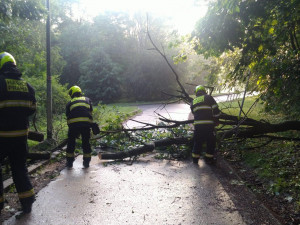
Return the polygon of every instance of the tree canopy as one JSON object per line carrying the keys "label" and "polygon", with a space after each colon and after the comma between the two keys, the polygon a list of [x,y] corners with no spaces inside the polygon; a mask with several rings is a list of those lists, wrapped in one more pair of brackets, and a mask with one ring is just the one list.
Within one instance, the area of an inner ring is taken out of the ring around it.
{"label": "tree canopy", "polygon": [[14,19],[14,18],[18,18],[26,20],[36,20],[41,19],[45,12],[45,9],[42,1],[36,0],[25,1],[21,0],[13,0],[15,1],[7,0],[1,0],[0,5],[0,20],[6,22],[8,22]]}
{"label": "tree canopy", "polygon": [[262,99],[265,100],[267,109],[272,109],[284,112],[295,116],[299,116],[300,108],[300,104],[298,100],[300,96],[300,58],[299,54],[300,50],[300,0],[251,0],[247,1],[239,0],[218,0],[212,2],[206,16],[198,22],[194,34],[197,39],[195,49],[199,54],[203,54],[207,57],[212,56],[221,56],[226,53],[240,52],[238,60],[233,69],[227,78],[232,85],[236,85],[236,81],[245,81],[248,71],[250,71],[252,84],[257,85],[257,89],[264,94]]}

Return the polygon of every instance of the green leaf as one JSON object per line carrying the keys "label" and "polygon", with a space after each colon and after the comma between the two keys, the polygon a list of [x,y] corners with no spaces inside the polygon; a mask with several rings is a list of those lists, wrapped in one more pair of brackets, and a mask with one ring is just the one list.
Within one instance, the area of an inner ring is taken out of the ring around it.
{"label": "green leaf", "polygon": [[274,28],[270,28],[268,32],[269,34],[273,34],[274,32]]}
{"label": "green leaf", "polygon": [[272,21],[271,25],[274,26],[278,24],[278,21],[276,20],[272,20]]}

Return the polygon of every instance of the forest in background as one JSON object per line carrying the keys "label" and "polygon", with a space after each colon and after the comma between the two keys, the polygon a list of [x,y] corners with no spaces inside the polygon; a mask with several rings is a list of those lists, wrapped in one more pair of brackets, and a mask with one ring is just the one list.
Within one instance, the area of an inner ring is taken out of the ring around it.
{"label": "forest in background", "polygon": [[[91,97],[95,103],[108,103],[124,101],[147,101],[160,100],[168,98],[163,92],[174,94],[178,88],[171,70],[152,46],[147,35],[147,28],[153,40],[162,50],[180,76],[181,82],[189,93],[193,93],[194,85],[201,83],[210,86],[214,86],[216,90],[242,90],[250,73],[250,84],[248,89],[258,91],[263,94],[261,98],[269,111],[285,112],[292,117],[299,117],[300,108],[299,97],[300,90],[299,65],[299,14],[299,0],[279,0],[254,1],[228,0],[218,0],[210,1],[210,6],[205,17],[199,20],[191,35],[181,36],[174,28],[169,26],[166,18],[156,18],[138,13],[131,15],[120,12],[108,12],[92,18],[75,15],[72,5],[78,0],[51,0],[51,72],[53,76],[53,113],[58,115],[62,113],[67,96],[66,89],[72,85],[79,85],[87,96]],[[46,20],[47,12],[44,1],[39,0],[21,1],[2,0],[0,4],[0,49],[14,55],[24,76],[37,90],[40,114],[44,115],[45,110],[46,76]]]}
{"label": "forest in background", "polygon": [[[77,1],[53,0],[51,4],[51,72],[53,76],[54,109],[61,111],[61,101],[66,99],[65,93],[67,88],[73,85],[79,85],[94,102],[110,103],[118,101],[149,101],[165,99],[167,96],[162,95],[162,91],[174,93],[177,87],[170,69],[155,51],[151,50],[152,46],[147,36],[147,16],[138,14],[130,15],[125,13],[109,12],[99,15],[94,18],[80,18],[73,16],[72,5]],[[0,2],[0,27],[1,35],[0,48],[14,55],[23,74],[37,90],[41,108],[44,108],[46,65],[46,10],[42,1],[7,1]],[[167,47],[181,37],[171,27],[167,26],[165,20],[149,16],[149,30],[155,42],[164,47],[165,52],[171,62],[173,56],[177,56],[179,47]],[[173,65],[186,79],[190,73],[199,73],[196,69],[188,69],[186,64]]]}

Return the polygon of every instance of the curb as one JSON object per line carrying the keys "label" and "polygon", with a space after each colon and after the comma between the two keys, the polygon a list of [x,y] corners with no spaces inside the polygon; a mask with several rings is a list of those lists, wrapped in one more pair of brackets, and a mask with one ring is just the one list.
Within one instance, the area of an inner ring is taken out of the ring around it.
{"label": "curb", "polygon": [[[275,217],[273,212],[267,207],[265,206],[263,202],[260,201],[248,186],[244,185],[243,186],[251,197],[255,199],[260,202],[260,206],[267,212],[272,220],[273,221],[275,222],[274,225],[282,225],[282,223]],[[227,173],[232,173],[233,176],[237,178],[237,180],[242,181],[244,180],[239,176],[235,170],[224,158],[219,156],[218,159],[219,163],[220,161],[223,166],[224,164],[224,166],[227,171]]]}
{"label": "curb", "polygon": [[[32,174],[42,167],[50,162],[51,160],[56,158],[56,156],[64,149],[60,149],[52,153],[51,154],[50,159],[44,160],[39,162],[32,165],[27,168],[28,169],[28,173],[29,175]],[[3,181],[3,188],[4,192],[7,192],[9,189],[14,183],[12,177],[10,177],[10,178]]]}

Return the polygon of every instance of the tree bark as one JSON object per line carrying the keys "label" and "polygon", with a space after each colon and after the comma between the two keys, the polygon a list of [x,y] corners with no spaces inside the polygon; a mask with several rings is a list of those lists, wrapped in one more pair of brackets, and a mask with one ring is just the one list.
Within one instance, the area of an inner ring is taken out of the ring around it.
{"label": "tree bark", "polygon": [[183,144],[187,144],[191,143],[191,139],[189,138],[165,138],[167,139],[163,139],[156,141],[155,141],[152,143],[148,143],[142,146],[125,152],[107,153],[99,153],[98,156],[101,159],[109,160],[124,159],[130,157],[134,157],[148,152],[152,152],[156,147],[161,147],[168,146],[174,144],[178,145]]}
{"label": "tree bark", "polygon": [[[293,130],[300,131],[300,121],[287,121],[282,123],[276,124],[264,123],[258,122],[255,126],[247,128],[240,129],[236,128],[232,129],[230,131],[222,132],[217,133],[225,139],[234,137],[237,138],[249,138],[254,137],[258,135],[270,133],[275,133],[282,132],[290,130]],[[251,124],[254,125],[254,124],[255,123]]]}
{"label": "tree bark", "polygon": [[28,135],[28,139],[31,140],[41,142],[44,140],[44,134],[43,134],[39,132],[33,131],[29,131]]}
{"label": "tree bark", "polygon": [[32,153],[28,153],[27,158],[27,159],[36,160],[46,160],[50,159],[51,155],[51,153],[49,152],[36,152]]}

